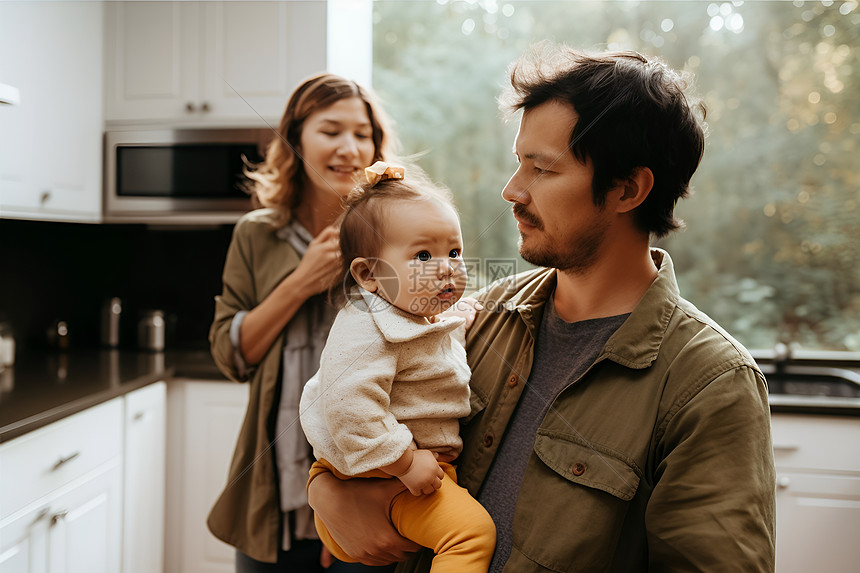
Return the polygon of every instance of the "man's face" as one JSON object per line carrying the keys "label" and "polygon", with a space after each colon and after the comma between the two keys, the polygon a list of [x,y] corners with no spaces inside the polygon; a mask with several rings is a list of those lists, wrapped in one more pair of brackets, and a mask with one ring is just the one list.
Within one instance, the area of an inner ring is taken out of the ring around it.
{"label": "man's face", "polygon": [[521,256],[530,263],[571,272],[583,272],[593,265],[610,224],[609,213],[593,203],[592,194],[593,167],[590,161],[583,163],[576,159],[569,148],[569,138],[578,117],[573,108],[566,104],[551,101],[524,112],[515,143],[515,152],[519,165],[502,192],[502,197],[513,204],[513,211],[520,233],[519,247]]}

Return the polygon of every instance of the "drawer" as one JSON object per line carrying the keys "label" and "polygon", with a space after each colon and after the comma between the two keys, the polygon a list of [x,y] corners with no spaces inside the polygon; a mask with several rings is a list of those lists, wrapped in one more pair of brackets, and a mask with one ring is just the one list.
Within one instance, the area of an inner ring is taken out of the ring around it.
{"label": "drawer", "polygon": [[775,463],[777,469],[812,469],[860,473],[860,420],[854,417],[772,414],[772,429]]}
{"label": "drawer", "polygon": [[57,489],[89,473],[122,454],[123,424],[122,398],[118,398],[91,408],[29,433],[0,446],[0,521]]}

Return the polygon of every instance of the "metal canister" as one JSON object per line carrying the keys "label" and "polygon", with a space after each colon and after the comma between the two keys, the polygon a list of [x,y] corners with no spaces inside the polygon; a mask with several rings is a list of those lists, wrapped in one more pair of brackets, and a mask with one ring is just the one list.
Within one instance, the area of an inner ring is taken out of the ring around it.
{"label": "metal canister", "polygon": [[151,310],[142,312],[138,327],[138,344],[141,349],[156,351],[163,351],[165,347],[165,323],[164,312],[160,310]]}
{"label": "metal canister", "polygon": [[105,301],[102,308],[101,337],[101,342],[103,346],[110,348],[118,348],[120,340],[120,319],[122,311],[122,302],[120,298],[113,297]]}
{"label": "metal canister", "polygon": [[0,323],[0,371],[3,371],[6,367],[10,367],[14,365],[15,353],[15,340],[12,328],[11,323],[4,321]]}

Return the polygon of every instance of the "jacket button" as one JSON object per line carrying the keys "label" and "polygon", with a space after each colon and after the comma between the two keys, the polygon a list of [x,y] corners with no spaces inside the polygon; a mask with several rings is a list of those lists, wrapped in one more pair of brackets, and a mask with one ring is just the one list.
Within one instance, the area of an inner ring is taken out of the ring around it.
{"label": "jacket button", "polygon": [[517,383],[518,383],[518,379],[516,375],[512,375],[509,379],[507,383],[508,387],[512,388],[516,387]]}
{"label": "jacket button", "polygon": [[571,465],[571,471],[575,476],[580,476],[584,473],[586,469],[586,464],[578,462]]}
{"label": "jacket button", "polygon": [[494,438],[493,434],[491,433],[487,433],[484,437],[482,442],[484,447],[489,447],[493,444]]}

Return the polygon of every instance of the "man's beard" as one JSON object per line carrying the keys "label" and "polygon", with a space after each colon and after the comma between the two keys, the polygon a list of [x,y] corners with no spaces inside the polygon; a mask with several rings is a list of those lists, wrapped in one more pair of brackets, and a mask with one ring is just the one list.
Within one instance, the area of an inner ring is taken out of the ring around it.
{"label": "man's beard", "polygon": [[[555,268],[560,271],[577,274],[583,273],[592,267],[596,261],[607,231],[608,225],[605,220],[596,220],[594,224],[581,231],[575,236],[563,243],[552,243],[537,247],[528,248],[522,234],[519,243],[519,253],[526,262],[539,266]],[[541,232],[544,230],[544,225],[538,218],[523,209],[517,212],[518,216]]]}

